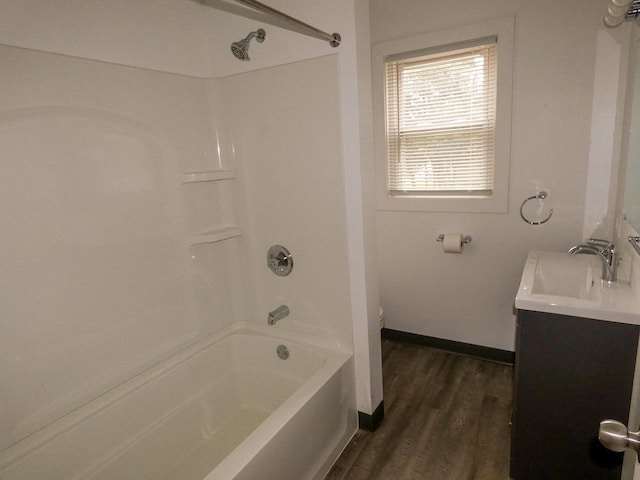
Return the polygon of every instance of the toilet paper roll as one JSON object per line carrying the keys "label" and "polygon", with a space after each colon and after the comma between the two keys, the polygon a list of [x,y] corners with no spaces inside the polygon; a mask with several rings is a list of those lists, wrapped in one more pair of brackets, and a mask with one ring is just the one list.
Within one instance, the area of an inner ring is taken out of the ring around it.
{"label": "toilet paper roll", "polygon": [[463,235],[458,233],[453,233],[451,234],[445,234],[443,241],[443,248],[445,253],[458,253],[458,254],[462,252],[463,245],[462,240],[463,242]]}

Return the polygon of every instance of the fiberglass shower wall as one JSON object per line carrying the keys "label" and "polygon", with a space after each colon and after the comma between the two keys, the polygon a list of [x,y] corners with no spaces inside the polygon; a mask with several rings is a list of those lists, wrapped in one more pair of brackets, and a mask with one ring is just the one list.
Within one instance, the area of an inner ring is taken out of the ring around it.
{"label": "fiberglass shower wall", "polygon": [[122,66],[11,47],[0,47],[3,92],[0,98],[0,214],[0,284],[3,292],[0,304],[0,442],[1,460],[11,457],[6,448],[152,364],[229,323],[244,318],[245,294],[243,276],[241,229],[235,228],[236,211],[233,160],[221,154],[230,146],[217,140],[216,130],[225,131],[215,118],[216,89],[202,79]]}
{"label": "fiberglass shower wall", "polygon": [[[239,179],[243,184],[247,216],[241,221],[246,227],[245,239],[248,243],[249,274],[256,292],[256,304],[249,307],[248,320],[266,325],[267,313],[282,304],[289,305],[291,313],[274,327],[327,338],[344,345],[352,345],[352,337],[344,173],[341,130],[339,64],[336,54],[231,76],[221,80],[221,88],[232,101],[228,103],[233,135],[233,146]],[[277,277],[267,268],[266,255],[270,245],[281,244],[293,254],[294,268],[289,276]]]}
{"label": "fiberglass shower wall", "polygon": [[[11,47],[0,47],[3,90],[0,100],[0,215],[0,284],[4,290],[0,307],[0,465],[11,458],[10,446],[147,367],[232,322],[245,321],[266,324],[266,312],[286,302],[293,313],[276,327],[328,338],[345,346],[351,343],[348,267],[337,55],[333,55],[214,80],[196,78]],[[266,250],[275,242],[288,246],[294,255],[294,272],[287,278],[276,277],[266,268]]]}

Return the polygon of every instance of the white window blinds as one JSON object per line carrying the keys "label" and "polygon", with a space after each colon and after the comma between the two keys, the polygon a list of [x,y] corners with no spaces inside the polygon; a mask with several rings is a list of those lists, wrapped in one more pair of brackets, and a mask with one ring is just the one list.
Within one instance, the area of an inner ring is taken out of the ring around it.
{"label": "white window blinds", "polygon": [[390,56],[385,59],[386,71],[387,140],[388,158],[388,195],[393,196],[451,196],[492,197],[494,185],[494,145],[496,98],[497,52],[496,37],[437,49]]}

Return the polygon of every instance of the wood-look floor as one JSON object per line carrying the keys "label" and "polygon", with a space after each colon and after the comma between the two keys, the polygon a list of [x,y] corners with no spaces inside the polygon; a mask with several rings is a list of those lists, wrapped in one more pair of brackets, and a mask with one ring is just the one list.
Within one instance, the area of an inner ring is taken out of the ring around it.
{"label": "wood-look floor", "polygon": [[509,480],[510,419],[512,400],[512,367],[440,351],[382,339],[385,418],[375,433],[359,430],[324,480],[413,480],[417,479],[438,480]]}

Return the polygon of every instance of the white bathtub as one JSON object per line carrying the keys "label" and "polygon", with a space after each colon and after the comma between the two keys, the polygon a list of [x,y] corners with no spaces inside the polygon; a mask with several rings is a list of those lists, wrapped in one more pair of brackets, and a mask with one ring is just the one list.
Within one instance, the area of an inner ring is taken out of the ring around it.
{"label": "white bathtub", "polygon": [[[241,480],[298,480],[323,478],[357,427],[353,380],[352,354],[272,329],[236,324],[197,344],[139,375],[6,450],[0,454],[0,480],[71,480],[80,479],[103,480]],[[278,345],[286,345],[290,357],[284,361],[275,353]]]}

